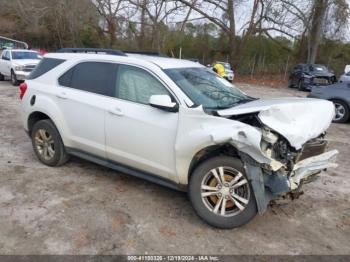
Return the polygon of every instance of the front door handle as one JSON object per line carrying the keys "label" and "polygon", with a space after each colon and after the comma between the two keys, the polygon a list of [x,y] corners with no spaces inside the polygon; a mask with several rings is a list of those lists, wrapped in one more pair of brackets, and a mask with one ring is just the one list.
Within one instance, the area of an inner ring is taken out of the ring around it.
{"label": "front door handle", "polygon": [[61,92],[61,93],[56,94],[57,97],[61,99],[67,99],[68,98],[66,93],[65,92]]}
{"label": "front door handle", "polygon": [[124,115],[121,109],[116,107],[117,108],[113,108],[107,111],[109,112],[109,113],[113,115],[122,116]]}

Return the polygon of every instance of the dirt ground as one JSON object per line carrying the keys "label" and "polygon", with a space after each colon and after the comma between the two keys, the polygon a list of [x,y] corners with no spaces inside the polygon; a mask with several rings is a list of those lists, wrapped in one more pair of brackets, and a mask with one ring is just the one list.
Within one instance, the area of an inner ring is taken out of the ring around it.
{"label": "dirt ground", "polygon": [[[20,119],[20,103],[18,97],[18,89],[5,82],[0,82],[0,254],[217,254],[350,254],[350,138],[350,124],[333,124],[329,130],[330,147],[341,151],[338,158],[339,168],[322,173],[320,179],[304,187],[305,194],[298,200],[276,205],[244,227],[232,230],[218,230],[207,225],[196,216],[185,194],[131,177],[74,157],[66,166],[58,168],[47,167],[38,162],[32,150],[30,141],[23,131]],[[260,97],[303,96],[307,94],[293,90],[253,86],[240,84],[241,89],[252,96]]]}

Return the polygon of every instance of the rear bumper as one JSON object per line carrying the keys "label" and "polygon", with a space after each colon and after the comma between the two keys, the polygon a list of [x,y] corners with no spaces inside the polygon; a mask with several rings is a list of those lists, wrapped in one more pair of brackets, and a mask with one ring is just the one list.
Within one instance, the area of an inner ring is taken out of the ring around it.
{"label": "rear bumper", "polygon": [[318,173],[323,170],[328,168],[337,167],[337,165],[335,162],[338,151],[336,150],[332,150],[319,155],[304,159],[296,164],[293,169],[292,174],[289,178],[290,189],[293,190],[297,189],[302,181],[307,180],[307,178],[313,175]]}

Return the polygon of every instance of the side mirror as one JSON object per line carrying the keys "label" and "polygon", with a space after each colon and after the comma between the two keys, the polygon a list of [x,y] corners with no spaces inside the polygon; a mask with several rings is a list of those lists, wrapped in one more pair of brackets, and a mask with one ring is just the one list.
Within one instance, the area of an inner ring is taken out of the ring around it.
{"label": "side mirror", "polygon": [[170,96],[168,95],[152,95],[149,100],[149,104],[153,107],[166,111],[171,112],[177,112],[178,110],[178,106],[176,103],[172,102]]}

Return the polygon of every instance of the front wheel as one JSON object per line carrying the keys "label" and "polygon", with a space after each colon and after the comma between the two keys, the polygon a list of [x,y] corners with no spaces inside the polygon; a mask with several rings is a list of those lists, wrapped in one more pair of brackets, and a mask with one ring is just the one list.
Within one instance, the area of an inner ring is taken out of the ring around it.
{"label": "front wheel", "polygon": [[304,91],[303,83],[302,80],[299,80],[298,83],[298,90],[300,91]]}
{"label": "front wheel", "polygon": [[15,71],[11,71],[11,82],[13,86],[17,86],[21,83],[17,80],[17,77],[15,73],[13,72]]}
{"label": "front wheel", "polygon": [[293,83],[291,79],[289,79],[288,82],[288,88],[294,88],[294,87]]}
{"label": "front wheel", "polygon": [[197,214],[207,223],[215,227],[229,229],[241,226],[245,224],[257,215],[257,208],[253,190],[246,176],[242,162],[236,158],[224,156],[220,156],[208,160],[198,166],[191,176],[189,186],[189,198]]}

